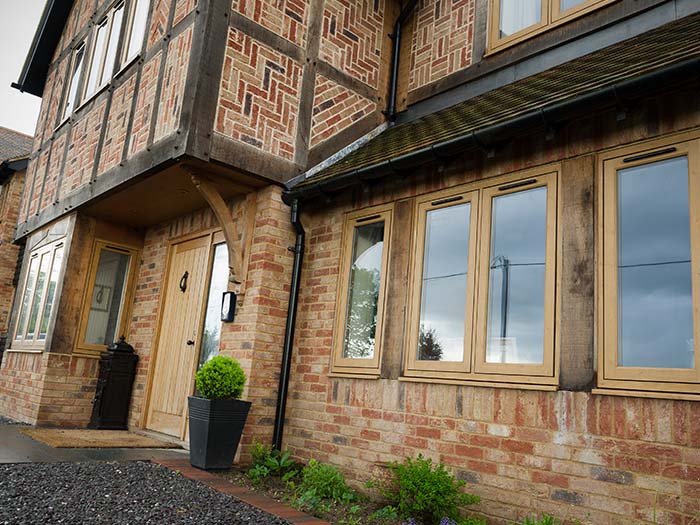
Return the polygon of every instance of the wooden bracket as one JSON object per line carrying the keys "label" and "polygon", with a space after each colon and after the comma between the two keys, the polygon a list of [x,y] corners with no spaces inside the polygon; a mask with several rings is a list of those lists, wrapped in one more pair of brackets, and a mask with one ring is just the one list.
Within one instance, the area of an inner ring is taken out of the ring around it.
{"label": "wooden bracket", "polygon": [[230,210],[216,187],[212,181],[196,173],[190,168],[184,167],[185,171],[189,174],[193,184],[201,194],[209,205],[214,213],[219,223],[222,228],[228,251],[229,267],[229,291],[240,292],[240,288],[244,277],[241,272],[243,259],[242,255],[243,247],[240,239],[236,222],[233,218]]}

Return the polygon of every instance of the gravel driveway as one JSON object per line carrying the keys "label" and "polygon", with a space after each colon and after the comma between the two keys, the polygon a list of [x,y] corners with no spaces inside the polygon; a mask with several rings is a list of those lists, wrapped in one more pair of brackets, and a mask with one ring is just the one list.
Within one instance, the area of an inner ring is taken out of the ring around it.
{"label": "gravel driveway", "polygon": [[274,517],[249,505],[190,480],[161,466],[143,462],[91,462],[87,463],[41,463],[0,465],[0,524],[38,523],[64,524],[93,523],[127,524],[212,524],[225,523],[229,525],[290,525],[288,521]]}

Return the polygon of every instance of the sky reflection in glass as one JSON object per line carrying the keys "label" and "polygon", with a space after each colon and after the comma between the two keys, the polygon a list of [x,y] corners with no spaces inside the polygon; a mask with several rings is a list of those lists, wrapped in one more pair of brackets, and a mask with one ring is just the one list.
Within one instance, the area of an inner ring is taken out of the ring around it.
{"label": "sky reflection in glass", "polygon": [[687,157],[678,157],[618,171],[618,349],[618,362],[620,366],[668,368],[693,368],[694,360],[691,256]]}
{"label": "sky reflection in glass", "polygon": [[541,364],[544,359],[544,298],[545,274],[547,187],[539,187],[493,198],[490,255],[486,363]]}
{"label": "sky reflection in glass", "polygon": [[417,356],[418,360],[461,362],[464,358],[464,343],[465,317],[471,204],[467,203],[427,212],[421,297],[421,308]]}

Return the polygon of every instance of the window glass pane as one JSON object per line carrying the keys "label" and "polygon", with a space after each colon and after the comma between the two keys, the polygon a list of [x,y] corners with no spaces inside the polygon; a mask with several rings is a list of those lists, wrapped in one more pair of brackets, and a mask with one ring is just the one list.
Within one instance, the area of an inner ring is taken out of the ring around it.
{"label": "window glass pane", "polygon": [[468,203],[445,208],[427,212],[421,297],[421,307],[417,356],[417,360],[446,361],[462,361],[464,357],[464,332],[469,246],[470,216],[471,205]]}
{"label": "window glass pane", "polygon": [[92,95],[100,83],[101,73],[101,67],[100,67],[104,52],[108,30],[108,20],[104,20],[98,27],[95,39],[94,48],[92,55],[86,89],[86,98]]}
{"label": "window glass pane", "polygon": [[343,358],[373,358],[375,350],[375,342],[379,289],[380,285],[384,230],[384,222],[380,222],[366,225],[358,226],[354,229],[348,303],[345,330]]}
{"label": "window glass pane", "polygon": [[43,340],[46,338],[50,316],[55,296],[56,289],[61,266],[63,251],[63,247],[59,247],[55,251],[54,259],[49,280],[46,298],[41,321],[38,339]]}
{"label": "window glass pane", "polygon": [[38,274],[28,321],[27,330],[27,340],[31,340],[35,338],[38,315],[41,307],[42,298],[47,279],[52,257],[52,253],[50,252],[42,255]]}
{"label": "window glass pane", "polygon": [[215,245],[214,258],[209,288],[202,341],[200,348],[199,363],[200,369],[205,363],[218,354],[221,330],[221,317],[222,297],[227,288],[229,272],[228,263],[228,252],[225,243]]}
{"label": "window glass pane", "polygon": [[39,262],[39,258],[38,256],[31,259],[25,288],[21,305],[21,309],[16,334],[16,340],[22,340],[30,301],[33,294],[35,283],[37,270]]}
{"label": "window glass pane", "polygon": [[492,363],[542,364],[544,357],[544,302],[546,239],[546,223],[547,187],[541,187],[493,198],[489,274],[488,311],[488,331],[486,361]]}
{"label": "window glass pane", "polygon": [[541,0],[501,0],[500,9],[499,32],[500,38],[504,38],[528,27],[539,23],[541,19]]}
{"label": "window glass pane", "polygon": [[128,51],[126,57],[127,61],[132,58],[141,51],[142,46],[145,34],[148,12],[149,2],[146,0],[137,0],[134,9],[134,13],[132,21],[132,27],[128,45]]}
{"label": "window glass pane", "polygon": [[123,4],[114,10],[112,17],[109,39],[103,70],[100,83],[102,85],[111,79],[115,62],[117,48],[119,40],[122,23],[122,19],[124,7]]}
{"label": "window glass pane", "polygon": [[692,287],[688,177],[688,161],[686,156],[618,171],[618,365],[623,366],[668,368],[693,368],[694,362]]}
{"label": "window glass pane", "polygon": [[92,293],[90,309],[85,338],[86,344],[99,345],[108,345],[114,343],[117,336],[116,332],[119,326],[124,293],[130,264],[130,254],[118,252],[103,248],[100,255]]}
{"label": "window glass pane", "polygon": [[584,3],[587,0],[560,0],[560,11],[562,12],[579,5]]}
{"label": "window glass pane", "polygon": [[78,50],[76,50],[73,62],[68,93],[63,117],[66,118],[71,114],[77,102],[77,93],[79,80],[82,70],[85,47],[83,43]]}

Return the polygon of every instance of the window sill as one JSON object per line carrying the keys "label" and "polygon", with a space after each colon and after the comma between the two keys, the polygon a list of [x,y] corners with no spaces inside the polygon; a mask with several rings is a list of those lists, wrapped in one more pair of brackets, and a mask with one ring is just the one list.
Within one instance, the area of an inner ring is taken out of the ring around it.
{"label": "window sill", "polygon": [[700,394],[688,394],[668,392],[636,390],[630,390],[603,388],[595,388],[590,392],[595,395],[617,396],[624,397],[632,397],[658,399],[693,401],[700,401]]}
{"label": "window sill", "polygon": [[54,128],[53,132],[54,134],[58,132],[64,125],[70,121],[71,117],[70,115],[66,117]]}
{"label": "window sill", "polygon": [[141,58],[141,53],[139,53],[126,60],[119,70],[114,74],[113,78],[117,78],[119,77]]}
{"label": "window sill", "polygon": [[441,384],[471,386],[525,390],[550,391],[558,391],[558,385],[519,383],[484,381],[470,379],[457,379],[418,377],[408,377],[404,376],[399,378],[399,381],[408,382]]}
{"label": "window sill", "polygon": [[379,373],[375,372],[364,374],[353,372],[346,373],[344,372],[334,371],[336,372],[329,373],[327,377],[335,378],[358,379],[363,379],[376,380],[381,379]]}
{"label": "window sill", "polygon": [[12,347],[5,350],[5,353],[9,354],[12,353],[17,353],[36,354],[40,354],[44,352],[44,348],[34,348],[26,347],[28,348],[16,347]]}

